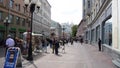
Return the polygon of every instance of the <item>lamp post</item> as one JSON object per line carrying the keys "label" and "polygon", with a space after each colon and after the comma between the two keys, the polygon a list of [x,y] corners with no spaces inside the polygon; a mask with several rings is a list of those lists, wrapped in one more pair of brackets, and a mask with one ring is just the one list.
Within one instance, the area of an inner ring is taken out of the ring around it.
{"label": "lamp post", "polygon": [[30,39],[28,51],[28,55],[27,59],[31,61],[33,60],[32,51],[32,28],[33,18],[33,14],[35,10],[36,6],[38,9],[39,10],[41,3],[40,4],[39,0],[24,0],[24,1],[26,8],[29,6],[31,15],[31,19],[30,28]]}
{"label": "lamp post", "polygon": [[4,21],[4,24],[6,28],[5,29],[5,35],[7,39],[8,30],[8,27],[10,23],[10,21],[8,17],[6,17]]}

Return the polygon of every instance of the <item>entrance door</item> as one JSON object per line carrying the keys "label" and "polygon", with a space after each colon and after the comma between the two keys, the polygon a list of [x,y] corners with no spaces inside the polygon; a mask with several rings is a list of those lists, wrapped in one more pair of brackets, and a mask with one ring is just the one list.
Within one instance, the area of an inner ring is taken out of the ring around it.
{"label": "entrance door", "polygon": [[1,47],[4,43],[4,39],[5,41],[4,37],[5,33],[4,35],[4,31],[0,31],[0,45]]}

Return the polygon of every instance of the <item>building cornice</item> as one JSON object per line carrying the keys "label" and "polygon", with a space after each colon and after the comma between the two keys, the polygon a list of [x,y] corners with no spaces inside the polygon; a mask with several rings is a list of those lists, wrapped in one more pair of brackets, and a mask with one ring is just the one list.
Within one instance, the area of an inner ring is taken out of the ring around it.
{"label": "building cornice", "polygon": [[104,10],[109,4],[112,0],[106,0],[102,5],[97,13],[96,17],[92,20],[90,24],[86,25],[89,26],[95,23],[95,22],[100,16]]}
{"label": "building cornice", "polygon": [[10,9],[10,14],[11,14],[22,17],[29,17],[31,16],[28,16],[28,13],[27,15],[25,14],[18,11],[14,11],[16,10],[10,8],[6,8],[6,7],[0,5],[0,8],[4,10],[1,11],[8,13],[9,11],[9,9]]}

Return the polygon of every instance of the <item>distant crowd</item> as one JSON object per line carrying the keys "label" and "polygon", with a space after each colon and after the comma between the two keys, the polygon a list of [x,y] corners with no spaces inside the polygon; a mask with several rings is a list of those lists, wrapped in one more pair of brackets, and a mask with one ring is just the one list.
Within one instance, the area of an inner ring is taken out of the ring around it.
{"label": "distant crowd", "polygon": [[[74,41],[77,42],[79,41],[82,45],[83,41],[83,38],[82,37],[78,38],[74,38],[72,37],[65,39],[67,38],[60,38],[55,36],[50,38],[48,38],[41,36],[43,37],[33,36],[32,39],[32,49],[33,53],[35,51],[40,51],[41,49],[42,52],[47,53],[47,48],[49,45],[52,50],[52,54],[53,53],[56,55],[58,55],[59,51],[58,50],[61,46],[62,48],[62,49],[65,53],[65,44],[71,43],[72,46],[74,43]],[[8,48],[11,47],[19,47],[21,49],[21,53],[24,55],[27,55],[28,53],[29,46],[30,40],[30,38],[28,38],[25,40],[21,39],[17,37],[13,38],[12,37],[11,35],[8,35],[6,41],[5,39],[5,44],[6,50],[6,52]]]}

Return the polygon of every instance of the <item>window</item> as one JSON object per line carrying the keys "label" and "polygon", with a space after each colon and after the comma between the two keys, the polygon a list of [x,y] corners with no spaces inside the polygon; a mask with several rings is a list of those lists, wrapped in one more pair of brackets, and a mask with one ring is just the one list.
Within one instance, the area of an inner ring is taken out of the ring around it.
{"label": "window", "polygon": [[94,34],[95,29],[92,29],[91,34],[91,41],[94,42],[94,40],[95,32]]}
{"label": "window", "polygon": [[10,0],[9,3],[9,7],[13,8],[13,2],[14,4],[13,0]]}
{"label": "window", "polygon": [[14,19],[14,16],[10,14],[9,17],[10,23],[13,23]]}
{"label": "window", "polygon": [[16,10],[19,11],[20,11],[20,4],[16,4]]}
{"label": "window", "polygon": [[19,38],[22,39],[23,39],[23,32],[20,32],[19,34]]}
{"label": "window", "polygon": [[30,27],[31,24],[29,23],[32,21],[28,20],[27,23],[28,23],[28,27]]}
{"label": "window", "polygon": [[21,23],[22,21],[22,26],[25,26],[25,19],[20,19],[22,20]]}
{"label": "window", "polygon": [[23,13],[27,12],[26,11],[26,9],[23,5]]}
{"label": "window", "polygon": [[0,10],[0,22],[2,19],[2,12]]}
{"label": "window", "polygon": [[85,0],[83,0],[83,4],[85,7]]}
{"label": "window", "polygon": [[100,39],[100,26],[99,24],[96,28],[96,40],[97,42],[99,37]]}
{"label": "window", "polygon": [[90,1],[88,1],[88,8],[90,8]]}
{"label": "window", "polygon": [[4,43],[4,32],[2,31],[0,31],[0,45],[3,45]]}
{"label": "window", "polygon": [[20,18],[18,17],[16,17],[16,24],[19,25],[20,23]]}
{"label": "window", "polygon": [[112,43],[112,23],[111,19],[108,19],[104,24],[103,29],[104,33],[103,31],[103,43],[106,44],[110,45],[111,47]]}
{"label": "window", "polygon": [[3,0],[0,0],[0,2],[3,2]]}

